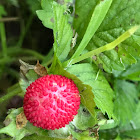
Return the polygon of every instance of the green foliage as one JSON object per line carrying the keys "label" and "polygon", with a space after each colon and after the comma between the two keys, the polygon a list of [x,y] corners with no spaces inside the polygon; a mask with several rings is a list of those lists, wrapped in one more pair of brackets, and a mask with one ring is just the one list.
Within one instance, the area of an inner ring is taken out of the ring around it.
{"label": "green foliage", "polygon": [[68,22],[68,15],[66,11],[65,12],[65,8],[63,8],[63,6],[56,3],[53,3],[54,20],[55,24],[54,25],[53,32],[54,30],[54,50],[56,54],[56,55],[59,59],[60,61],[64,61],[66,58],[70,50],[70,47],[73,34],[72,29],[69,23]]}
{"label": "green foliage", "polygon": [[36,12],[38,16],[38,17],[42,22],[44,26],[48,28],[53,29],[54,17],[53,13],[52,4],[53,0],[42,0],[41,2],[41,6],[43,10],[37,10]]}
{"label": "green foliage", "polygon": [[122,77],[124,79],[129,80],[140,81],[140,75],[139,77],[140,73],[140,58],[139,60],[138,58],[137,63],[127,67],[125,71],[122,71],[121,75],[120,73],[120,77]]}
{"label": "green foliage", "polygon": [[5,121],[6,127],[2,128],[1,130],[0,128],[0,133],[3,133],[8,135],[14,138],[15,140],[19,140],[23,138],[24,136],[29,135],[35,133],[37,133],[39,135],[47,135],[47,131],[45,131],[36,127],[35,127],[31,124],[28,122],[24,128],[18,129],[16,123],[16,116],[22,112],[23,110],[23,108],[18,108],[20,109],[13,109],[9,111],[9,115],[7,116]]}
{"label": "green foliage", "polygon": [[128,122],[127,123],[124,127],[121,127],[122,135],[125,136],[123,135],[128,136],[134,138],[140,138],[140,118],[139,120],[140,116],[140,100],[137,104],[136,111],[133,115],[133,118]]}
{"label": "green foliage", "polygon": [[92,116],[91,115],[86,108],[82,105],[81,104],[79,111],[78,109],[78,114],[77,114],[72,122],[72,124],[74,124],[75,125],[77,129],[82,130],[87,130],[88,128],[92,128],[97,122],[97,120],[95,120],[96,118]]}
{"label": "green foliage", "polygon": [[[90,51],[113,41],[125,31],[132,26],[139,24],[140,24],[140,18],[138,18],[140,14],[139,10],[140,5],[138,1],[139,0],[130,0],[132,1],[124,0],[123,2],[120,0],[116,0],[118,1],[113,1],[109,10],[105,18],[93,37],[87,47],[88,50]],[[114,69],[119,70],[123,70],[124,68],[123,63],[131,64],[136,62],[135,58],[133,57],[139,55],[139,44],[138,46],[137,42],[139,39],[139,31],[135,36],[136,40],[133,40],[133,35],[132,38],[128,40],[116,47],[116,49],[96,55],[96,60],[93,61],[98,65],[98,64],[102,65],[104,69],[108,72],[111,72],[113,68]],[[79,24],[77,23],[78,21],[78,17],[76,21],[76,18],[75,21],[76,25],[79,25],[76,29],[79,29],[75,31],[77,31],[79,36],[77,37],[81,38],[84,36],[82,36],[85,32],[86,27],[87,29],[87,24],[90,20],[89,16],[86,20],[80,21],[81,18],[82,20],[82,15],[88,15],[89,11],[88,10],[95,6],[95,2],[92,2],[93,4],[87,6],[87,10],[80,10],[81,13],[78,13],[79,17]],[[80,0],[77,7],[79,6],[79,11],[80,7],[82,9],[80,6]],[[137,14],[134,13],[136,12]]]}
{"label": "green foliage", "polygon": [[[140,78],[140,28],[140,5],[139,0],[60,0],[29,0],[26,2],[32,12],[30,20],[26,27],[26,31],[22,33],[17,45],[21,47],[13,47],[7,49],[5,29],[4,22],[0,23],[0,30],[2,51],[0,54],[0,63],[3,72],[7,62],[11,63],[13,61],[17,60],[16,54],[18,54],[35,56],[35,59],[39,59],[43,61],[43,65],[48,66],[47,70],[48,74],[56,74],[68,77],[70,79],[72,79],[77,86],[81,97],[81,103],[79,111],[72,122],[64,128],[58,129],[60,130],[49,131],[34,127],[28,121],[26,126],[20,129],[17,129],[16,120],[17,115],[22,112],[22,108],[11,110],[5,121],[8,125],[0,129],[0,133],[6,134],[17,140],[23,139],[40,140],[45,139],[50,140],[55,139],[57,140],[62,139],[67,140],[70,133],[74,139],[81,140],[94,140],[98,138],[98,132],[99,130],[100,139],[113,139],[140,138],[140,99],[139,101],[140,93],[139,84]],[[53,48],[46,57],[35,51],[21,48],[25,34],[33,18],[33,14],[36,11],[38,18],[40,19],[44,26],[53,30],[54,40]],[[19,93],[22,92],[21,96],[23,96],[29,84],[39,77],[34,71],[34,66],[23,62],[22,69],[22,78],[17,85],[17,86],[0,99],[0,103]],[[3,5],[0,5],[0,17],[7,15]],[[14,0],[10,0],[13,5],[18,6],[18,1]],[[53,60],[52,58],[53,52],[54,53]],[[90,134],[94,132],[94,136]],[[21,89],[19,86],[20,83]]]}
{"label": "green foliage", "polygon": [[73,58],[79,56],[85,48],[91,39],[98,28],[103,20],[112,2],[112,0],[108,0],[104,1],[100,1],[99,4],[98,3],[93,11],[93,13],[90,20],[84,35],[82,40],[79,45],[76,51],[72,57]]}
{"label": "green foliage", "polygon": [[[103,113],[107,112],[107,113],[110,118],[113,117],[113,101],[112,103],[113,97],[113,92],[110,86],[100,70],[95,66],[97,65],[85,63],[83,64],[76,64],[72,66],[69,68],[68,69],[69,72],[77,76],[83,83],[91,86],[92,88],[93,93],[95,97],[95,99],[94,99],[97,106],[98,107],[102,110]],[[88,100],[92,100],[89,98],[87,100],[88,104],[91,104],[92,101],[89,102]]]}
{"label": "green foliage", "polygon": [[50,137],[46,136],[39,136],[35,134],[34,135],[28,136],[23,138],[23,140],[28,140],[26,139],[31,140],[68,140],[70,139],[57,138]]}
{"label": "green foliage", "polygon": [[117,80],[115,83],[114,88],[115,86],[115,94],[116,94],[114,105],[114,112],[118,120],[118,123],[122,126],[128,122],[130,120],[131,120],[136,109],[137,104],[138,100],[138,93],[136,89],[136,86],[134,84],[121,80]]}

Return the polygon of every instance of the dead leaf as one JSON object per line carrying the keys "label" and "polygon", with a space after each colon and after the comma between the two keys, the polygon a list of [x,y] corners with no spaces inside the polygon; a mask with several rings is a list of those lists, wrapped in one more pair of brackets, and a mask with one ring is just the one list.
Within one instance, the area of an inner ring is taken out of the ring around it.
{"label": "dead leaf", "polygon": [[21,129],[26,126],[27,122],[26,116],[25,116],[24,112],[21,112],[20,114],[16,116],[16,123],[17,129]]}
{"label": "dead leaf", "polygon": [[67,139],[72,140],[73,138],[73,136],[71,135],[67,137]]}
{"label": "dead leaf", "polygon": [[31,65],[25,62],[20,59],[19,58],[20,65],[21,63],[20,70],[22,74],[23,72],[24,76],[30,69],[34,69],[35,66],[33,65]]}
{"label": "dead leaf", "polygon": [[43,76],[47,75],[48,74],[46,68],[39,63],[39,61],[37,61],[37,63],[34,68],[34,70],[38,75],[42,77]]}
{"label": "dead leaf", "polygon": [[93,132],[94,134],[94,138],[96,138],[96,140],[100,139],[99,138],[99,134],[98,133],[100,126],[99,127],[97,123],[94,127],[95,128],[90,128],[89,131],[90,136]]}

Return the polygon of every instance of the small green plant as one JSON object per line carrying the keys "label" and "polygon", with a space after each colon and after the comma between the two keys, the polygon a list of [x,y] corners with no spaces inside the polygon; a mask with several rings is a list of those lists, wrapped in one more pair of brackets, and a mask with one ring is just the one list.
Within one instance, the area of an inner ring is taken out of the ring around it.
{"label": "small green plant", "polygon": [[[10,110],[4,122],[6,126],[0,129],[0,133],[6,134],[17,140],[23,139],[34,140],[40,139],[41,140],[62,140],[75,139],[79,140],[114,139],[136,139],[140,138],[140,90],[140,42],[140,5],[139,0],[59,0],[41,0],[41,10],[37,10],[36,13],[44,26],[53,30],[54,39],[53,48],[48,55],[44,56],[41,55],[42,65],[38,63],[34,66],[26,63],[20,60],[21,66],[21,78],[15,89],[0,98],[0,103],[8,99],[13,96],[18,94],[23,97],[28,86],[37,79],[45,75],[61,75],[73,80],[78,88],[81,103],[78,113],[68,125],[59,129],[51,130],[43,129],[32,125],[26,118],[23,112],[23,108],[14,109]],[[4,40],[4,30],[0,30],[3,50],[3,56],[6,60],[7,51],[7,47]],[[45,122],[40,119],[39,122],[39,127],[47,128],[40,124]],[[4,29],[3,23],[0,23],[0,29]],[[27,117],[31,118],[29,111],[33,109],[27,108],[29,109]],[[34,53],[40,60],[40,55]],[[50,57],[53,51],[53,58]],[[30,1],[29,4],[34,3]]]}

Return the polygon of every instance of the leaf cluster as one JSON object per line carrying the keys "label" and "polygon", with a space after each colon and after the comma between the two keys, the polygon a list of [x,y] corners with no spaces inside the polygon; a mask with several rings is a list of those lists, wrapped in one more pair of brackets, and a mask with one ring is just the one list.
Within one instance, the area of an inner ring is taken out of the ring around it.
{"label": "leaf cluster", "polygon": [[[53,30],[54,39],[53,50],[54,54],[51,66],[47,67],[45,61],[43,63],[47,70],[48,74],[56,74],[65,76],[73,80],[77,86],[79,90],[81,98],[81,105],[78,113],[70,124],[66,128],[53,131],[44,131],[33,126],[28,122],[27,125],[20,130],[16,130],[15,118],[21,109],[13,110],[8,116],[11,120],[10,124],[0,130],[0,133],[5,133],[17,139],[51,139],[79,139],[77,140],[113,139],[140,138],[140,115],[139,111],[140,107],[140,75],[140,58],[139,60],[140,52],[140,31],[139,27],[140,21],[140,4],[138,0],[94,0],[62,0],[55,1],[53,0],[42,0],[41,5],[42,9],[36,11],[38,17],[42,22],[44,26]],[[22,91],[27,87],[29,83],[38,78],[38,74],[33,68],[31,72],[31,65],[25,63],[24,66],[28,67],[23,79],[20,82]],[[8,132],[11,127],[15,128],[10,133]]]}

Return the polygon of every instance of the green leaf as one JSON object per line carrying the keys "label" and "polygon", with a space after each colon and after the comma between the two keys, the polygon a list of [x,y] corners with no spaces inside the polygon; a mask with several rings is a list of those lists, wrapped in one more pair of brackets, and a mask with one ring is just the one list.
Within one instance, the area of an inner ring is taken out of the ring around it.
{"label": "green leaf", "polygon": [[110,120],[103,120],[99,121],[98,125],[100,126],[100,130],[111,129],[115,128],[116,126],[117,128],[118,123],[112,119]]}
{"label": "green leaf", "polygon": [[[139,9],[140,5],[139,0],[114,0],[112,3],[110,8],[105,18],[100,26],[89,43],[86,50],[90,51],[95,50],[95,49],[105,45],[113,41],[132,26],[140,24],[140,13]],[[100,54],[95,56],[97,58],[92,60],[98,65],[102,65],[104,69],[108,72],[112,72],[112,69],[118,70],[122,70],[125,68],[124,67],[123,63],[130,64],[135,63],[136,61],[134,57],[139,55],[140,54],[139,43],[140,37],[140,33],[138,30],[132,37],[128,39],[124,42],[119,45],[114,49]],[[86,22],[84,19],[78,27],[76,25],[76,30],[78,33],[79,40],[82,39],[82,35],[84,34],[84,30],[87,28],[87,24],[91,18],[87,18]],[[88,9],[86,13],[84,12],[85,15],[88,15],[89,12]],[[75,19],[75,23],[77,21],[78,23],[78,19],[79,18]],[[90,6],[89,4],[89,9],[95,4]],[[80,16],[82,16],[82,13],[80,13]],[[79,4],[81,0],[79,0]]]}
{"label": "green leaf", "polygon": [[125,126],[121,128],[122,134],[123,135],[128,136],[134,138],[140,138],[140,118],[139,120],[140,116],[140,100],[137,106],[136,111],[133,115],[133,117]]}
{"label": "green leaf", "polygon": [[52,2],[55,0],[41,0],[41,5],[42,9],[48,12],[52,12]]}
{"label": "green leaf", "polygon": [[127,67],[125,71],[122,72],[119,76],[124,79],[131,80],[140,81],[140,59],[138,59],[137,63]]}
{"label": "green leaf", "polygon": [[87,28],[82,40],[79,45],[76,51],[72,57],[73,58],[79,56],[85,48],[91,39],[98,28],[103,20],[112,2],[112,0],[103,0],[105,1],[100,1],[98,5],[97,3],[97,5],[93,11],[93,13],[90,20]]}
{"label": "green leaf", "polygon": [[[77,76],[83,83],[91,86],[92,88],[93,93],[95,97],[94,99],[97,106],[98,107],[100,108],[103,113],[107,112],[107,113],[110,118],[113,117],[113,101],[112,103],[113,96],[113,92],[110,86],[100,70],[93,64],[93,65],[86,63],[82,64],[78,64],[72,65],[69,69],[68,67],[68,72],[69,72]],[[93,99],[90,99],[90,97],[88,97],[87,96],[88,100],[87,104],[91,104],[91,103]],[[86,95],[88,96],[88,94]]]}
{"label": "green leaf", "polygon": [[[139,9],[140,5],[139,0],[127,1],[129,0],[116,0],[118,1],[113,1],[113,2],[109,11],[104,21],[96,33],[89,45],[88,50],[92,50],[108,43],[112,41],[122,34],[124,32],[131,26],[133,26],[137,24],[140,24],[140,13]],[[137,43],[133,38],[133,34],[132,37],[127,40],[116,47],[116,49],[106,52],[97,56],[97,59],[96,64],[102,64],[104,68],[107,72],[111,72],[113,70],[111,69],[119,70],[123,70],[123,66],[122,63],[129,64],[135,63],[136,61],[134,57],[140,55],[139,46]]]}
{"label": "green leaf", "polygon": [[43,10],[37,10],[36,12],[38,17],[42,22],[44,26],[48,28],[53,29],[54,19],[53,11],[52,6],[52,4],[53,0],[42,0],[41,2],[41,6]]}
{"label": "green leaf", "polygon": [[127,122],[131,120],[134,112],[135,112],[138,99],[137,94],[138,94],[136,88],[134,84],[121,80],[117,80],[115,83],[115,91],[116,95],[114,105],[114,115],[115,113],[117,120],[118,118],[118,122],[120,125],[121,126],[125,125]]}
{"label": "green leaf", "polygon": [[84,130],[88,130],[86,129],[91,128],[97,123],[97,119],[96,121],[95,117],[93,117],[83,105],[81,105],[79,111],[78,109],[78,113],[74,118],[74,119],[71,123],[77,128],[75,129]]}
{"label": "green leaf", "polygon": [[70,134],[69,127],[69,125],[65,125],[67,126],[57,129],[53,130],[49,130],[48,133],[48,135],[49,137],[58,138],[66,139]]}
{"label": "green leaf", "polygon": [[[74,30],[75,28],[77,33],[78,31],[78,41],[80,41],[79,38],[81,39],[83,36],[86,30],[92,15],[96,5],[98,4],[99,0],[76,0],[75,3],[75,13],[74,24],[73,22]],[[83,7],[84,4],[84,9]]]}
{"label": "green leaf", "polygon": [[47,130],[44,130],[40,128],[38,128],[34,126],[28,122],[27,122],[26,126],[20,129],[17,129],[16,122],[16,116],[22,112],[23,110],[23,108],[18,108],[20,109],[13,109],[11,110],[9,115],[6,118],[5,123],[8,125],[5,127],[0,129],[0,133],[3,133],[8,135],[12,137],[16,140],[20,140],[21,139],[28,134],[29,135],[35,133],[37,133],[39,135],[47,135]]}
{"label": "green leaf", "polygon": [[55,23],[53,28],[54,38],[54,50],[56,54],[56,55],[59,59],[60,61],[64,61],[66,58],[70,50],[71,42],[73,34],[71,26],[68,22],[68,15],[66,11],[65,10],[64,6],[61,5],[54,2],[53,5],[54,19],[54,23]]}
{"label": "green leaf", "polygon": [[94,100],[94,96],[92,92],[92,90],[90,86],[83,83],[74,75],[69,73],[69,70],[67,71],[63,69],[62,65],[57,58],[57,57],[54,56],[54,58],[55,58],[51,67],[49,71],[49,73],[56,74],[60,75],[65,76],[70,79],[72,79],[78,88],[79,91],[81,96],[81,103],[86,107],[93,117],[95,117],[95,113],[94,109],[95,105]]}
{"label": "green leaf", "polygon": [[78,140],[96,140],[96,138],[90,137],[90,135],[89,130],[84,131],[80,133],[79,131],[79,133],[73,130],[75,129],[72,129],[72,126],[71,124],[70,129],[71,133],[74,138]]}
{"label": "green leaf", "polygon": [[[128,38],[135,32],[140,28],[140,26],[135,26],[125,32],[115,40],[112,42],[96,49],[94,50],[81,55],[81,56],[74,58],[71,60],[71,59],[67,61],[63,64],[65,66],[63,67],[68,67],[73,64],[83,60],[90,57],[93,57],[94,60],[97,61],[97,56],[95,55],[101,54],[99,55],[103,55],[104,50],[105,51],[112,50],[114,48],[126,39]],[[103,60],[106,61],[106,59]],[[100,65],[102,65],[101,62]],[[109,63],[108,65],[110,65]]]}
{"label": "green leaf", "polygon": [[[53,1],[55,0],[42,0],[41,3],[42,9],[44,10],[37,10],[36,12],[38,17],[42,22],[43,25],[48,28],[53,29],[54,24],[54,20],[53,5]],[[70,5],[74,5],[74,2],[71,0],[59,0],[57,1],[59,5],[60,3],[62,7],[63,5],[63,7],[66,11],[67,9]]]}
{"label": "green leaf", "polygon": [[42,22],[43,25],[48,28],[53,29],[54,20],[53,17],[53,13],[51,12],[47,12],[44,10],[37,10],[36,12],[38,17]]}

